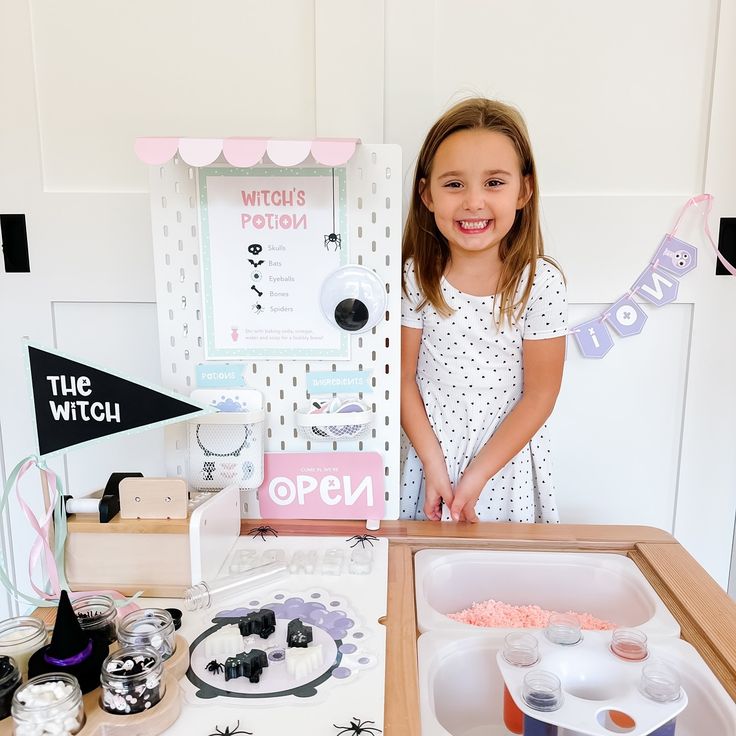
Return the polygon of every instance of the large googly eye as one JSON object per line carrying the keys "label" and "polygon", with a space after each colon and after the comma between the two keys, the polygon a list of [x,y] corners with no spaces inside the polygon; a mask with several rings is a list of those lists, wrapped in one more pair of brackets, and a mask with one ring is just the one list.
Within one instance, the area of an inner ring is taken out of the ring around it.
{"label": "large googly eye", "polygon": [[329,322],[338,328],[347,332],[358,333],[369,331],[383,318],[386,307],[386,296],[384,284],[372,270],[361,266],[351,265],[339,269],[331,274],[322,285],[320,296],[320,303],[323,314]]}

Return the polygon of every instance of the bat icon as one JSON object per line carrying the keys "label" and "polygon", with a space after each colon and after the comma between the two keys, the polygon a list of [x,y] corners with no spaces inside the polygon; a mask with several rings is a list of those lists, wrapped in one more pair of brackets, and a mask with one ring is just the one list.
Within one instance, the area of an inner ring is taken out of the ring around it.
{"label": "bat icon", "polygon": [[255,260],[249,258],[248,260],[251,265],[255,268],[257,268],[264,263],[264,260],[253,261]]}

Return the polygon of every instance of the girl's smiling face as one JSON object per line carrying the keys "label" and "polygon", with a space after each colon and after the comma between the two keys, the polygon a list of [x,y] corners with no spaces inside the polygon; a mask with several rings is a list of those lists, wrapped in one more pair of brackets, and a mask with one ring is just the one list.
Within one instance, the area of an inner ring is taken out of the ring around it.
{"label": "girl's smiling face", "polygon": [[449,135],[439,146],[433,160],[429,178],[421,181],[421,197],[425,205],[434,215],[437,227],[447,240],[451,254],[461,251],[468,253],[487,253],[496,249],[500,242],[513,226],[517,210],[522,209],[531,196],[529,177],[522,177],[518,155],[510,139],[502,133],[485,129],[464,129]]}

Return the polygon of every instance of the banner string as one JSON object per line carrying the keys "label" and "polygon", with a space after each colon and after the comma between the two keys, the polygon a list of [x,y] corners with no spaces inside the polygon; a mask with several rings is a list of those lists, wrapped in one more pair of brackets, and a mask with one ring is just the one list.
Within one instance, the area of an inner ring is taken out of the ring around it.
{"label": "banner string", "polygon": [[[690,198],[682,207],[671,230],[667,235],[676,238],[676,233],[684,216],[690,207],[694,207],[703,215],[703,230],[718,259],[730,274],[736,275],[736,268],[727,261],[720,252],[710,230],[709,217],[712,208],[713,194],[703,193]],[[659,259],[655,256],[644,273],[653,272],[660,263]],[[600,315],[600,322],[606,322],[612,316],[609,308]],[[631,287],[620,298],[632,298],[636,293],[637,289]],[[582,330],[572,327],[567,333],[571,335],[578,334]],[[703,203],[706,204],[703,210]]]}

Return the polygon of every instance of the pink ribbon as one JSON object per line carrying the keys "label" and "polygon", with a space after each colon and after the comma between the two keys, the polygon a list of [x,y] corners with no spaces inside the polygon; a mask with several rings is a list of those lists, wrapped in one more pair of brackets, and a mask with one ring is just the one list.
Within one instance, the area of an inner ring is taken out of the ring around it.
{"label": "pink ribbon", "polygon": [[703,213],[703,229],[709,242],[715,253],[718,259],[726,270],[732,275],[736,275],[736,268],[730,264],[720,252],[716,243],[710,231],[708,218],[712,208],[713,195],[707,193],[703,193],[689,199],[685,204],[680,212],[673,228],[669,234],[674,237],[676,231],[680,224],[682,218],[689,207],[694,206],[700,211],[699,205],[704,202],[707,204]]}
{"label": "pink ribbon", "polygon": [[[47,600],[58,599],[60,593],[59,576],[56,562],[50,543],[53,516],[58,498],[58,494],[55,473],[38,465],[35,459],[30,459],[20,468],[16,481],[16,495],[20,506],[36,534],[36,538],[31,548],[28,565],[30,583],[36,594]],[[46,476],[49,485],[50,497],[49,505],[40,521],[35,515],[27,503],[23,500],[20,490],[20,481],[27,471],[34,466],[38,468],[41,474]],[[37,587],[33,580],[32,574],[42,554],[44,555],[52,593],[47,593]]]}

